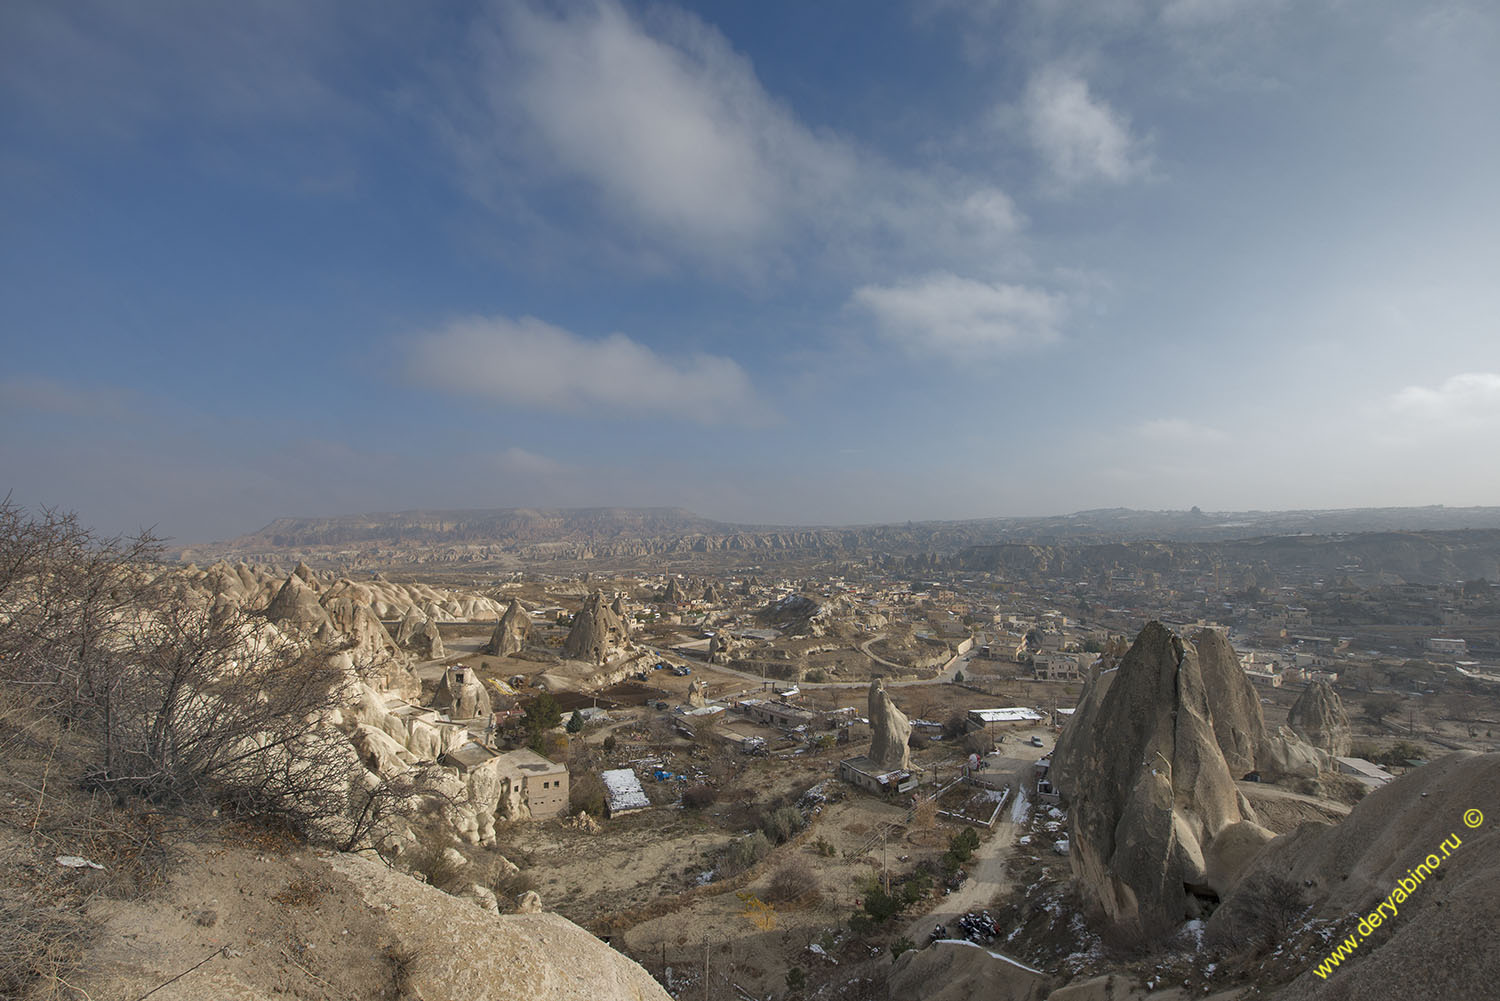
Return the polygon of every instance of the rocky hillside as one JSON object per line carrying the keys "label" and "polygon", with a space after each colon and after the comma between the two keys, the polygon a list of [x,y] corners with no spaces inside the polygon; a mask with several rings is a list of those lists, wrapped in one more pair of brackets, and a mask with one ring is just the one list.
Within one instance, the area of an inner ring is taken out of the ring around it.
{"label": "rocky hillside", "polygon": [[1375,574],[1416,584],[1500,576],[1500,530],[1447,532],[1390,532],[1323,536],[1301,535],[1254,538],[1219,542],[1137,541],[1090,544],[1020,542],[975,546],[960,551],[952,561],[956,568],[1000,573],[1020,577],[1093,576],[1118,572],[1168,573],[1184,571],[1250,573],[1269,580],[1279,572],[1294,570],[1337,576]]}
{"label": "rocky hillside", "polygon": [[[579,509],[507,509],[379,513],[320,518],[282,518],[253,533],[229,541],[184,549],[182,560],[242,559],[287,562],[305,558],[355,567],[405,563],[503,565],[513,561],[598,560],[698,554],[752,554],[758,559],[782,555],[844,558],[883,555],[907,557],[914,568],[933,564],[1021,573],[1123,569],[1159,571],[1223,562],[1250,567],[1288,565],[1333,568],[1368,564],[1412,580],[1492,576],[1500,562],[1500,508],[1436,508],[1322,512],[1238,513],[1099,511],[1052,518],[1007,518],[839,527],[758,526],[718,522],[675,508],[587,508]],[[1337,537],[1348,532],[1366,533],[1353,540]]]}
{"label": "rocky hillside", "polygon": [[186,849],[163,893],[130,900],[98,899],[89,914],[99,931],[73,985],[94,998],[139,997],[206,959],[201,966],[151,995],[160,1001],[193,1001],[208,998],[260,1001],[287,997],[383,999],[415,1001],[666,1001],[668,995],[642,968],[568,920],[549,913],[498,915],[386,867],[379,860],[322,852],[208,845]]}

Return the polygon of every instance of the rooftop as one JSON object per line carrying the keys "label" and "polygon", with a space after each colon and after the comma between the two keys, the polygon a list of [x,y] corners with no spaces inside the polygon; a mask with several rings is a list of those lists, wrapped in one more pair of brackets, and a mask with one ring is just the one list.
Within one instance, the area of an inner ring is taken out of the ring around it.
{"label": "rooftop", "polygon": [[600,776],[606,788],[610,813],[616,813],[626,810],[649,808],[650,803],[633,769],[624,768],[603,771]]}
{"label": "rooftop", "polygon": [[1026,707],[1008,707],[1004,708],[978,709],[969,709],[969,715],[985,723],[1032,721],[1041,721],[1044,717],[1034,710]]}

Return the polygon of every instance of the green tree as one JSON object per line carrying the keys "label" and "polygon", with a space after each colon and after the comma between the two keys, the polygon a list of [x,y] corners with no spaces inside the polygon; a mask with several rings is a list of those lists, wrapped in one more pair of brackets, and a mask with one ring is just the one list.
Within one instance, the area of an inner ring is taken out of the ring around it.
{"label": "green tree", "polygon": [[548,693],[543,692],[527,706],[523,715],[523,721],[526,731],[531,732],[554,728],[561,722],[561,711],[555,699]]}
{"label": "green tree", "polygon": [[578,733],[584,728],[584,720],[581,714],[581,710],[576,709],[570,718],[566,728],[568,733]]}

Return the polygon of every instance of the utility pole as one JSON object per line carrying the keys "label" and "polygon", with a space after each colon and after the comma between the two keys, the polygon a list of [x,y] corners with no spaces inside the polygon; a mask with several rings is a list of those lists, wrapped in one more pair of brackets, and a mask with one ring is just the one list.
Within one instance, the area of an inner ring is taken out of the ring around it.
{"label": "utility pole", "polygon": [[889,828],[884,828],[882,834],[882,879],[884,887],[884,891],[889,895],[889,878],[887,868],[887,841],[889,832]]}
{"label": "utility pole", "polygon": [[709,1001],[710,997],[709,988],[709,941],[706,934],[703,941],[704,947],[703,988],[703,997],[704,1001]]}

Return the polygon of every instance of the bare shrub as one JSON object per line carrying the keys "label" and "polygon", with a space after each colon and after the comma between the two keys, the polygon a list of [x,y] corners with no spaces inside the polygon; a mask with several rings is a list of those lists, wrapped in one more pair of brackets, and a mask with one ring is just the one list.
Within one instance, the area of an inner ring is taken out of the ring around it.
{"label": "bare shrub", "polygon": [[460,862],[449,850],[446,837],[439,835],[435,829],[429,829],[419,836],[418,845],[411,850],[408,859],[412,872],[419,874],[432,886],[450,892],[465,884],[468,866]]}
{"label": "bare shrub", "polygon": [[803,858],[792,858],[773,873],[765,891],[765,899],[771,903],[781,905],[796,903],[805,906],[814,906],[821,898],[821,886],[810,865]]}
{"label": "bare shrub", "polygon": [[88,941],[88,924],[76,908],[60,905],[36,896],[27,895],[19,899],[0,899],[0,924],[6,931],[0,938],[0,997],[45,1001],[77,997],[66,981],[76,966]]}
{"label": "bare shrub", "polygon": [[513,899],[524,893],[537,889],[537,880],[532,874],[523,870],[519,871],[498,870],[486,883],[499,897]]}
{"label": "bare shrub", "polygon": [[776,844],[785,843],[806,826],[806,819],[797,808],[790,806],[782,806],[762,814],[759,826],[768,838]]}
{"label": "bare shrub", "polygon": [[746,870],[770,854],[772,847],[771,843],[761,831],[755,831],[750,834],[732,841],[726,849],[722,868],[725,875],[732,875]]}
{"label": "bare shrub", "polygon": [[279,814],[302,826],[342,811],[347,768],[326,745],[335,735],[311,723],[337,704],[336,675],[322,655],[267,641],[256,619],[231,606],[210,606],[157,564],[161,544],[148,533],[133,539],[97,537],[71,516],[48,510],[33,518],[7,499],[0,503],[0,660],[0,680],[28,693],[36,708],[54,716],[98,749],[98,759],[84,769],[84,781],[119,798],[138,794],[153,803],[178,803],[206,796],[222,797],[247,814]]}
{"label": "bare shrub", "polygon": [[1293,929],[1308,907],[1305,890],[1298,882],[1280,874],[1263,872],[1251,877],[1221,905],[1228,910],[1225,940],[1221,945],[1236,944],[1246,947],[1257,955],[1264,955],[1276,949]]}
{"label": "bare shrub", "polygon": [[914,829],[925,831],[931,830],[935,827],[938,813],[938,805],[936,799],[922,798],[913,809],[911,825]]}
{"label": "bare shrub", "polygon": [[718,797],[717,791],[711,786],[704,784],[698,784],[687,788],[682,795],[682,802],[687,808],[700,809],[705,808],[715,803]]}
{"label": "bare shrub", "polygon": [[586,771],[570,776],[569,786],[569,807],[572,812],[588,812],[591,816],[599,817],[604,815],[606,792],[603,781],[596,772]]}

